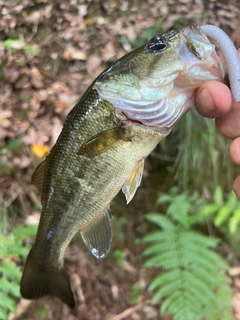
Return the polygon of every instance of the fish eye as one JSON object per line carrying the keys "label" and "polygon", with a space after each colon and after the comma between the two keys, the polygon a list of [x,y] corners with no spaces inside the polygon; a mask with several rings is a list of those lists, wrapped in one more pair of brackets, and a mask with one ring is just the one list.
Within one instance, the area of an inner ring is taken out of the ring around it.
{"label": "fish eye", "polygon": [[146,50],[151,53],[154,53],[162,51],[166,49],[167,45],[167,40],[158,36],[156,36],[149,41],[146,46]]}

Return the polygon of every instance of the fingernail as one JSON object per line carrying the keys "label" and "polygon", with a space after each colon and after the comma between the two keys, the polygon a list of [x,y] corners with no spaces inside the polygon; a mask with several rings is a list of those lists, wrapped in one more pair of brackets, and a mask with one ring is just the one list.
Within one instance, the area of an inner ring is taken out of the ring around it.
{"label": "fingernail", "polygon": [[215,111],[216,109],[215,105],[211,96],[209,92],[205,89],[204,89],[200,92],[199,97],[200,102],[204,108],[208,111]]}

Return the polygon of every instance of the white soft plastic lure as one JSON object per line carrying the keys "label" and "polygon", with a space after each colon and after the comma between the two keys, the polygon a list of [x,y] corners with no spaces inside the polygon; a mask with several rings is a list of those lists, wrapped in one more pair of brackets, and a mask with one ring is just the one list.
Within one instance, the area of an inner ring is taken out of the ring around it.
{"label": "white soft plastic lure", "polygon": [[222,51],[226,64],[230,85],[234,100],[240,103],[240,57],[232,41],[226,33],[221,29],[215,26],[211,25],[204,25],[200,27],[204,33],[214,41],[218,48]]}

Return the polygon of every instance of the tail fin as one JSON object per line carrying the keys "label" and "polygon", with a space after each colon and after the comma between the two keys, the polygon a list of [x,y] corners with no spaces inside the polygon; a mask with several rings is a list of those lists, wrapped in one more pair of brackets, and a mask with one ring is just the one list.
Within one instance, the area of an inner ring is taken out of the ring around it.
{"label": "tail fin", "polygon": [[54,267],[46,267],[38,264],[34,258],[33,249],[31,249],[30,253],[29,253],[22,277],[20,287],[21,294],[24,298],[32,300],[33,299],[37,299],[46,295],[53,295],[59,298],[71,308],[74,308],[75,304],[74,298],[71,289],[68,277],[66,272],[63,268],[59,269]]}

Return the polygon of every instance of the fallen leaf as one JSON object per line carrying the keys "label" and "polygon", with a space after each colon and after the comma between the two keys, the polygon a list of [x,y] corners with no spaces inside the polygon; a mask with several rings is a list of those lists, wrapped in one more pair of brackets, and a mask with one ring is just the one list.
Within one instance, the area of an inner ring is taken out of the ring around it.
{"label": "fallen leaf", "polygon": [[35,143],[31,145],[31,150],[33,154],[40,158],[44,157],[50,150],[50,148],[51,147],[42,145]]}
{"label": "fallen leaf", "polygon": [[30,157],[24,156],[19,160],[21,160],[19,166],[21,168],[25,168],[29,167],[32,161],[32,159]]}
{"label": "fallen leaf", "polygon": [[239,278],[235,278],[234,281],[234,286],[238,288],[240,288],[240,279]]}
{"label": "fallen leaf", "polygon": [[238,276],[240,273],[240,267],[232,267],[234,268],[230,268],[228,271],[229,275],[233,277],[234,276]]}
{"label": "fallen leaf", "polygon": [[97,54],[93,54],[88,57],[86,65],[86,70],[87,68],[88,73],[94,77],[98,75],[102,70],[102,61],[101,57]]}
{"label": "fallen leaf", "polygon": [[26,220],[25,221],[26,224],[29,225],[33,225],[31,224],[37,225],[39,222],[40,218],[40,214],[39,212],[35,212],[27,216]]}
{"label": "fallen leaf", "polygon": [[43,80],[43,76],[39,70],[38,68],[34,67],[31,70],[31,80],[32,84],[35,88],[39,88],[38,89],[43,87],[44,85]]}
{"label": "fallen leaf", "polygon": [[106,62],[107,61],[114,57],[116,53],[115,44],[114,40],[109,42],[108,42],[105,47],[104,50],[103,54],[103,58]]}
{"label": "fallen leaf", "polygon": [[66,60],[86,60],[87,58],[87,56],[85,52],[81,50],[75,48],[71,46],[68,46],[63,53],[63,58]]}
{"label": "fallen leaf", "polygon": [[0,119],[1,127],[3,128],[7,128],[11,126],[11,122],[10,118],[12,117],[12,111],[10,110],[1,110]]}

